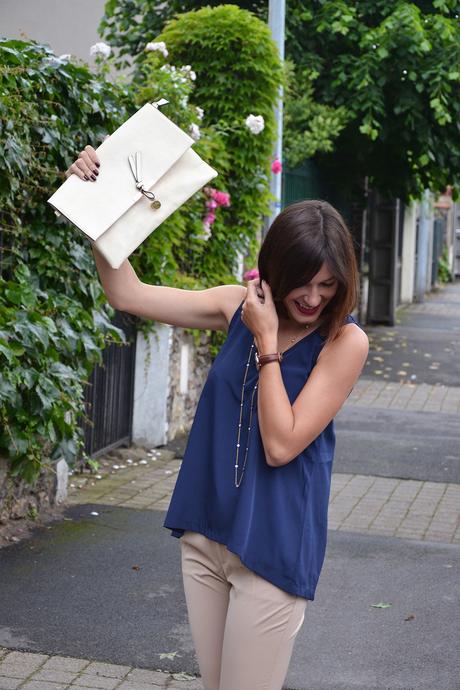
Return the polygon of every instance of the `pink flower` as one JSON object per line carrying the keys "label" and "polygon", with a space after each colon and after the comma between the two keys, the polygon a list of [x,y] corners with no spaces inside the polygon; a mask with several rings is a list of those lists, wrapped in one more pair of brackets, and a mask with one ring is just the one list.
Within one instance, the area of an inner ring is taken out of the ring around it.
{"label": "pink flower", "polygon": [[205,203],[207,211],[203,221],[205,228],[209,228],[216,221],[216,209],[221,206],[230,206],[230,194],[226,192],[221,192],[211,187],[205,187],[203,191],[204,191],[208,198]]}
{"label": "pink flower", "polygon": [[271,165],[271,171],[275,174],[279,174],[282,170],[282,164],[278,158],[275,158]]}
{"label": "pink flower", "polygon": [[243,276],[243,280],[247,281],[252,280],[259,277],[259,272],[257,268],[252,268],[244,273]]}
{"label": "pink flower", "polygon": [[225,192],[222,192],[217,190],[213,190],[212,194],[212,198],[216,201],[217,205],[222,206],[226,206],[226,207],[230,206],[230,194]]}

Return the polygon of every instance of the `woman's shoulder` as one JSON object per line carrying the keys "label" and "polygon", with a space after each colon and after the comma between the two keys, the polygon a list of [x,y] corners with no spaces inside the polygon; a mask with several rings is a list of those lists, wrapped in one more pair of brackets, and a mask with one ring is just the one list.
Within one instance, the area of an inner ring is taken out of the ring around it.
{"label": "woman's shoulder", "polygon": [[350,355],[359,358],[366,358],[369,348],[369,340],[367,335],[353,316],[349,314],[345,319],[338,336],[331,342],[326,342],[320,353],[320,357],[335,356],[344,357],[344,362]]}
{"label": "woman's shoulder", "polygon": [[369,347],[369,340],[367,335],[364,330],[353,316],[349,314],[346,318],[345,322],[335,342],[337,351],[342,351],[343,353],[352,351],[356,354],[362,353],[367,355]]}
{"label": "woman's shoulder", "polygon": [[[367,340],[367,336],[364,330],[360,325],[357,319],[351,314],[348,314],[344,317],[340,331],[339,337],[343,336],[346,333],[355,332],[359,330],[364,334]],[[318,329],[318,333],[322,342],[327,341],[328,335],[328,331],[321,328]],[[357,327],[346,328],[353,324]]]}
{"label": "woman's shoulder", "polygon": [[354,340],[360,340],[364,342],[368,343],[368,337],[365,331],[361,326],[356,318],[352,314],[348,314],[345,319],[344,324],[342,331],[342,335],[345,333],[353,333]]}

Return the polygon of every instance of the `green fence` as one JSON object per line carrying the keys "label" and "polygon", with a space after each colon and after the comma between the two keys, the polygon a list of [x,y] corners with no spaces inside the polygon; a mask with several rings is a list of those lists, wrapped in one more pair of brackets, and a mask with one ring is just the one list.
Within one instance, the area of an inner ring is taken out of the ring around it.
{"label": "green fence", "polygon": [[314,161],[309,160],[304,162],[302,165],[292,170],[288,170],[282,174],[282,208],[292,203],[305,199],[319,199],[327,201],[337,208],[344,216],[348,220],[350,220],[351,212],[351,206],[350,202],[332,182],[326,179],[324,175]]}

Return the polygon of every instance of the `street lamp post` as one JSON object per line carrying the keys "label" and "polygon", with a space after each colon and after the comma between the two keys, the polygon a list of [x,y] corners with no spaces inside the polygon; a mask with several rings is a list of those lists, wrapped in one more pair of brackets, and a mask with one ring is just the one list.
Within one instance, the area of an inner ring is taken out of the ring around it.
{"label": "street lamp post", "polygon": [[427,289],[428,273],[428,260],[430,237],[430,224],[431,220],[430,197],[430,191],[425,189],[420,205],[420,215],[419,219],[417,259],[415,282],[415,301],[420,303],[424,302]]}
{"label": "street lamp post", "polygon": [[[278,47],[280,58],[284,62],[285,21],[285,0],[269,0],[269,26],[271,30],[273,38]],[[280,173],[276,174],[272,173],[271,178],[270,190],[275,199],[271,204],[270,213],[267,226],[265,228],[265,235],[269,226],[281,210],[281,195],[282,191],[281,186],[282,177]],[[283,90],[280,86],[276,107],[275,105],[276,134],[275,157],[282,161],[283,118]]]}

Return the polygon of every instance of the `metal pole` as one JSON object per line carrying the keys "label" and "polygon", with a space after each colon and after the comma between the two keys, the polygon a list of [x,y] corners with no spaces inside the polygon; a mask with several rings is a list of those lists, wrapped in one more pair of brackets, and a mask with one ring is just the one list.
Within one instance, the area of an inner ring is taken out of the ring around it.
{"label": "metal pole", "polygon": [[[284,62],[285,22],[285,0],[269,0],[269,26],[271,30],[273,38],[278,47],[280,58]],[[267,225],[264,229],[264,236],[269,226],[281,210],[281,189],[282,173],[275,174],[271,173],[270,192],[276,199],[271,203],[270,214]],[[275,108],[276,134],[276,141],[274,155],[282,162],[283,115],[283,90],[280,86],[277,104]]]}
{"label": "metal pole", "polygon": [[430,194],[429,190],[425,190],[420,205],[420,211],[417,248],[417,259],[415,289],[415,301],[420,303],[424,302],[427,285],[428,258],[429,250],[430,228]]}

